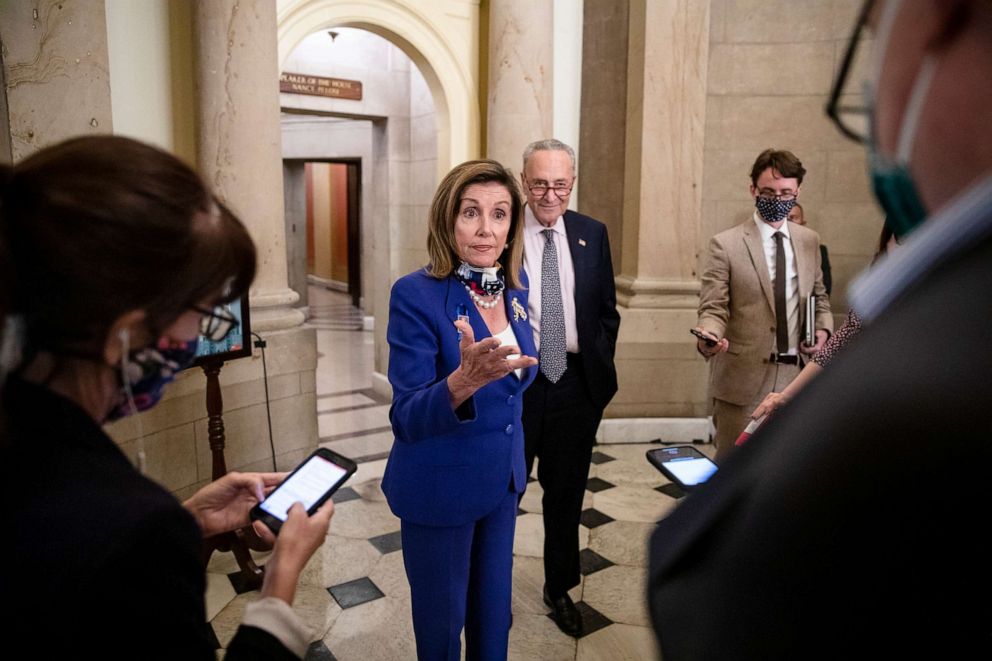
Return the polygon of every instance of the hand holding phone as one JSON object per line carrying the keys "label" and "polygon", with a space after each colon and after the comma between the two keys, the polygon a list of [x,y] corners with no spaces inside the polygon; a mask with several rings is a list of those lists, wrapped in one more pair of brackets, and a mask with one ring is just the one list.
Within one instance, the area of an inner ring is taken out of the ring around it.
{"label": "hand holding phone", "polygon": [[260,503],[252,509],[250,515],[252,519],[261,521],[277,535],[287,518],[289,510],[296,501],[303,505],[308,515],[312,515],[357,469],[357,465],[351,460],[325,448],[318,448],[273,491]]}
{"label": "hand holding phone", "polygon": [[687,492],[707,481],[717,470],[717,465],[693,446],[689,445],[677,445],[648,450],[646,454],[648,460],[653,465],[669,479]]}
{"label": "hand holding phone", "polygon": [[705,343],[707,347],[713,347],[718,344],[719,340],[712,338],[700,331],[694,328],[689,331],[697,338]]}

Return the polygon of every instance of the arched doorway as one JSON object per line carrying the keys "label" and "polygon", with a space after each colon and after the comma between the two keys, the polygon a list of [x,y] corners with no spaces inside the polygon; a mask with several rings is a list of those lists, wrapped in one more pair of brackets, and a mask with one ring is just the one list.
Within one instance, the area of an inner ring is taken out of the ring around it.
{"label": "arched doorway", "polygon": [[[407,55],[421,75],[433,102],[435,134],[434,182],[453,165],[479,155],[478,50],[478,6],[457,1],[429,3],[427,7],[415,9],[396,0],[361,2],[338,0],[284,0],[278,4],[278,30],[280,71],[285,71],[295,49],[316,33],[353,27],[379,36]],[[371,174],[375,184],[368,197],[372,206],[362,206],[370,218],[361,226],[369,249],[362,257],[374,265],[362,282],[364,308],[375,318],[375,387],[386,395],[390,392],[384,376],[388,359],[385,337],[389,287],[396,278],[422,264],[426,254],[417,233],[426,234],[425,213],[412,222],[409,208],[405,219],[398,209],[409,202],[402,195],[404,174],[395,161],[390,161],[391,135],[388,119],[371,113],[337,114],[339,119],[368,122],[362,129],[371,135]],[[454,21],[454,31],[438,28]],[[314,121],[314,115],[309,112],[306,121]]]}

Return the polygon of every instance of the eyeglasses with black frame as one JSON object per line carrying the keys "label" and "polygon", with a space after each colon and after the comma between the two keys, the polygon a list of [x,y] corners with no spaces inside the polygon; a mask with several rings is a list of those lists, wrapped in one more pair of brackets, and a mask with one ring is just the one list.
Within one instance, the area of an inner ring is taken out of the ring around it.
{"label": "eyeglasses with black frame", "polygon": [[531,193],[538,198],[543,198],[546,194],[548,190],[552,190],[558,199],[563,200],[571,193],[574,184],[574,180],[568,184],[563,184],[549,185],[544,183],[540,183],[531,185],[528,181],[527,187]]}
{"label": "eyeglasses with black frame", "polygon": [[760,191],[757,196],[759,198],[765,200],[779,200],[788,202],[797,199],[797,194],[792,192],[782,193],[775,193],[767,191]]}
{"label": "eyeglasses with black frame", "polygon": [[874,0],[866,0],[862,7],[836,78],[834,82],[826,108],[826,113],[838,129],[848,138],[861,144],[867,143],[870,120],[869,108],[865,105],[843,105],[840,100],[848,80],[858,48],[862,41],[863,34],[874,5]]}
{"label": "eyeglasses with black frame", "polygon": [[240,324],[227,305],[219,305],[209,308],[192,304],[191,309],[203,315],[200,321],[200,334],[213,342],[221,342]]}

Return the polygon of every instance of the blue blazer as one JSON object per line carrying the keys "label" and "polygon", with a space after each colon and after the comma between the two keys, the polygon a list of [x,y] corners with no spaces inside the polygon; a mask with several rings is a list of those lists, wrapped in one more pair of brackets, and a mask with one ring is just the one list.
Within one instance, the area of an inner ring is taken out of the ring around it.
{"label": "blue blazer", "polygon": [[[394,515],[413,523],[431,526],[459,526],[481,518],[494,509],[510,488],[522,493],[526,483],[522,416],[522,393],[535,377],[537,367],[526,368],[519,380],[514,372],[481,388],[455,411],[450,404],[447,378],[461,363],[457,330],[454,326],[459,303],[466,307],[476,341],[492,335],[463,285],[456,278],[436,279],[422,269],[397,280],[391,291],[387,338],[390,349],[388,376],[394,393],[390,416],[395,438],[381,486]],[[533,333],[526,316],[528,302],[526,290],[506,289],[503,298],[509,320],[522,353],[536,357]]]}

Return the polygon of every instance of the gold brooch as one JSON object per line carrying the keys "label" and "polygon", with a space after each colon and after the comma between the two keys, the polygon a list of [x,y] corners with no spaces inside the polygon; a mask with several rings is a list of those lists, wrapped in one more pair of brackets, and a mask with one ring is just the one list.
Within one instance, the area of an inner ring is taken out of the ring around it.
{"label": "gold brooch", "polygon": [[522,320],[526,321],[528,318],[526,311],[515,296],[511,300],[511,305],[514,315],[514,321],[518,321]]}

